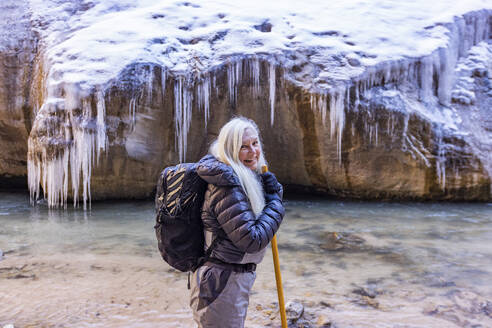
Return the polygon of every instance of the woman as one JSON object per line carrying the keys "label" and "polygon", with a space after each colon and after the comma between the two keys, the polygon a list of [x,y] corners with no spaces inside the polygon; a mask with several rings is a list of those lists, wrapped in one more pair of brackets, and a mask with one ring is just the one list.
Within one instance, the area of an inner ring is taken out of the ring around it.
{"label": "woman", "polygon": [[205,235],[205,247],[210,255],[207,261],[194,272],[191,284],[191,299],[190,304],[193,310],[194,318],[200,328],[243,328],[249,301],[249,294],[256,277],[255,267],[263,258],[266,247],[278,229],[284,214],[282,202],[282,188],[272,173],[260,174],[262,166],[266,164],[261,145],[257,126],[253,121],[242,117],[233,119],[223,126],[217,139],[210,148],[210,154],[200,160],[197,173],[208,183],[202,213]]}

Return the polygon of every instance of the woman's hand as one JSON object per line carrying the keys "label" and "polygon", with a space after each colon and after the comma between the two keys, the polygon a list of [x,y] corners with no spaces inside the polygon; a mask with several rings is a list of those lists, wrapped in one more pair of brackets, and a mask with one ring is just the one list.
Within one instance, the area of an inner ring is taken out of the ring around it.
{"label": "woman's hand", "polygon": [[260,175],[265,193],[270,194],[276,193],[280,190],[280,186],[274,174],[269,171],[261,174]]}

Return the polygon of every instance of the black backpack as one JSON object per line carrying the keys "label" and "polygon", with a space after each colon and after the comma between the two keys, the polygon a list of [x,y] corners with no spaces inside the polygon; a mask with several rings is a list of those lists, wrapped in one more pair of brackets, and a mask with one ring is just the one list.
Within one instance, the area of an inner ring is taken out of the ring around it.
{"label": "black backpack", "polygon": [[204,234],[201,216],[201,211],[207,186],[206,182],[200,178],[196,171],[198,163],[184,163],[165,168],[158,179],[155,202],[157,212],[155,229],[158,242],[158,247],[163,259],[171,266],[183,272],[193,271],[205,261],[212,250],[210,246],[206,255],[204,251]]}

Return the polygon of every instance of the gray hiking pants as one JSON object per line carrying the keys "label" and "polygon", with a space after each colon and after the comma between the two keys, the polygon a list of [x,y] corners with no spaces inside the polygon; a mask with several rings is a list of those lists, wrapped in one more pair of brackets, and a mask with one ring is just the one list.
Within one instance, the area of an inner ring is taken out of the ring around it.
{"label": "gray hiking pants", "polygon": [[191,282],[191,296],[190,305],[193,311],[193,316],[199,328],[243,328],[249,302],[249,294],[256,277],[256,272],[234,272],[220,267],[204,265],[200,267],[194,272]]}

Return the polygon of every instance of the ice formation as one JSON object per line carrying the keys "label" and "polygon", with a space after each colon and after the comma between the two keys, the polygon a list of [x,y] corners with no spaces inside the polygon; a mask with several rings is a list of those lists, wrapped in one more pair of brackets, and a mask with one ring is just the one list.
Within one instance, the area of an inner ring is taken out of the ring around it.
{"label": "ice formation", "polygon": [[274,123],[274,119],[275,99],[276,77],[275,65],[273,63],[269,63],[269,75],[268,73],[269,79],[269,90],[270,108],[271,114],[270,116],[271,122],[272,127]]}
{"label": "ice formation", "polygon": [[[62,111],[68,113],[64,117],[53,124],[61,130],[63,126],[62,136],[65,138],[61,140],[59,135],[55,143],[62,143],[66,147],[60,147],[58,152],[49,153],[50,145],[41,148],[43,153],[39,154],[34,152],[35,146],[32,139],[29,139],[28,170],[28,182],[32,202],[40,197],[40,184],[50,207],[62,206],[66,207],[68,197],[69,175],[73,194],[74,206],[77,206],[80,190],[82,195],[84,209],[90,206],[91,194],[90,182],[92,167],[98,162],[101,152],[106,150],[107,144],[105,121],[105,100],[103,91],[96,91],[96,114],[94,118],[92,104],[86,99],[80,100],[78,95],[68,93],[65,99],[60,98],[55,101],[46,102],[39,111],[38,115],[47,115],[53,111]],[[75,108],[82,108],[81,117],[74,114]]]}
{"label": "ice formation", "polygon": [[176,139],[180,162],[184,162],[187,146],[187,138],[188,132],[191,122],[192,109],[193,95],[190,91],[190,87],[186,85],[187,81],[183,77],[179,77],[175,82],[174,90],[175,98],[175,119]]}
{"label": "ice formation", "polygon": [[[203,110],[204,112],[205,128],[207,124],[210,114],[210,100],[211,86],[210,75],[206,75],[201,81],[198,85],[197,98],[198,96],[198,108]],[[184,154],[186,153],[185,151]]]}
{"label": "ice formation", "polygon": [[[158,3],[150,0],[73,2],[30,0],[34,22],[45,22],[37,29],[44,38],[49,73],[46,82],[49,93],[37,115],[46,115],[56,100],[58,110],[67,111],[65,125],[73,128],[65,133],[64,150],[54,155],[34,153],[34,145],[29,141],[29,184],[32,200],[39,196],[41,185],[50,206],[67,205],[69,175],[76,204],[82,190],[84,207],[90,200],[90,179],[92,166],[108,146],[105,130],[105,87],[127,66],[134,63],[150,63],[161,68],[161,88],[164,96],[168,79],[174,82],[175,140],[180,162],[186,160],[187,137],[191,122],[194,100],[203,112],[206,125],[211,114],[210,99],[212,91],[218,92],[216,74],[226,65],[228,98],[231,106],[237,104],[239,84],[247,78],[251,78],[254,95],[260,94],[260,76],[268,76],[270,124],[275,125],[275,111],[277,80],[299,86],[311,94],[311,107],[320,117],[335,142],[340,163],[347,110],[357,110],[362,99],[369,97],[374,86],[393,85],[395,89],[407,85],[416,87],[420,104],[410,107],[447,128],[453,128],[453,117],[445,112],[453,98],[471,102],[474,98],[463,91],[452,91],[454,70],[459,59],[474,45],[489,38],[490,1],[474,0],[458,4],[453,0],[407,2],[388,0],[376,4],[372,0],[335,2],[318,1],[278,3],[252,0],[242,3],[222,1],[169,1]],[[97,87],[96,116],[83,97],[59,99],[60,90],[68,86],[76,88],[84,95]],[[403,147],[407,147],[429,167],[428,156],[423,154],[415,141],[403,131]],[[437,173],[443,189],[446,181],[445,162],[446,150],[438,149],[436,161]],[[135,125],[139,108],[139,96],[134,95],[129,101],[128,114],[131,127]],[[378,144],[379,134],[386,130],[395,133],[393,125],[385,129],[376,125],[368,127],[370,141]],[[153,84],[157,81],[150,72],[145,89],[148,101],[152,101]],[[82,108],[82,114],[76,118],[73,108]],[[285,73],[277,77],[277,68]]]}

